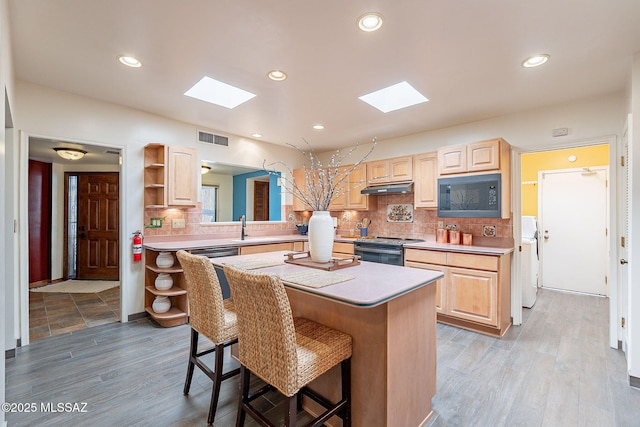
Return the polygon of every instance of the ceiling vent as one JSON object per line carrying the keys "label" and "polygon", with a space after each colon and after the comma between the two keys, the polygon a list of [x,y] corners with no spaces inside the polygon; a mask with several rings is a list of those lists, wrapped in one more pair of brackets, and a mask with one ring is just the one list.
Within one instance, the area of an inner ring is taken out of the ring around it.
{"label": "ceiling vent", "polygon": [[213,134],[201,131],[198,131],[198,142],[222,146],[228,147],[228,137]]}

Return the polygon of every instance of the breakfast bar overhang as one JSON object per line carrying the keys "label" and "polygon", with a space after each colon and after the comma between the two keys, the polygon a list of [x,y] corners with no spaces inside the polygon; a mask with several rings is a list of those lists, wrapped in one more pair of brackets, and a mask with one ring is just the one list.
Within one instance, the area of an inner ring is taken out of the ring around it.
{"label": "breakfast bar overhang", "polygon": [[[421,426],[428,420],[432,411],[432,399],[436,391],[436,340],[435,281],[443,277],[441,272],[366,262],[336,271],[354,278],[343,282],[318,288],[294,284],[283,279],[294,316],[304,317],[350,334],[353,339],[352,372],[351,377],[353,426]],[[275,263],[285,259],[285,251],[259,254],[211,258],[218,271],[226,264],[254,262],[268,264],[270,259]],[[340,388],[339,369],[334,369],[311,384],[312,388],[327,396],[338,398]],[[283,277],[309,268],[300,265],[280,264],[259,269],[259,271],[273,273]],[[316,413],[312,402],[305,402],[305,409],[311,413]]]}

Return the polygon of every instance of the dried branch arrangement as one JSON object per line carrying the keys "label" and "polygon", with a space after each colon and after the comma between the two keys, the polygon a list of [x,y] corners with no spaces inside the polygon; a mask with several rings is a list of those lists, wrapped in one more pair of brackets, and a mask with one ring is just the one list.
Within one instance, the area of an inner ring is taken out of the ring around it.
{"label": "dried branch arrangement", "polygon": [[[266,164],[266,159],[263,163],[263,168],[267,173],[281,177],[285,185],[285,189],[302,202],[311,211],[327,211],[331,203],[346,191],[349,183],[348,179],[351,173],[369,157],[376,145],[376,138],[373,138],[371,147],[363,157],[355,162],[343,167],[347,159],[359,148],[359,143],[345,151],[339,149],[334,152],[327,164],[322,163],[315,152],[307,141],[303,139],[307,149],[304,150],[292,144],[287,144],[298,151],[306,159],[303,165],[304,175],[304,182],[295,182],[292,171],[283,161]],[[274,167],[280,164],[286,172],[286,176],[282,176]]]}

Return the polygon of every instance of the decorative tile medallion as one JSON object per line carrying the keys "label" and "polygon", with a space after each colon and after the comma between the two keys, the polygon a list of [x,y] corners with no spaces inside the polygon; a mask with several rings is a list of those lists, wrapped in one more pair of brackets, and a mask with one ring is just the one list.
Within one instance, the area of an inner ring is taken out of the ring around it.
{"label": "decorative tile medallion", "polygon": [[400,222],[409,223],[413,222],[413,204],[388,204],[387,207],[387,222]]}
{"label": "decorative tile medallion", "polygon": [[483,225],[483,236],[486,237],[496,237],[496,226],[494,225]]}

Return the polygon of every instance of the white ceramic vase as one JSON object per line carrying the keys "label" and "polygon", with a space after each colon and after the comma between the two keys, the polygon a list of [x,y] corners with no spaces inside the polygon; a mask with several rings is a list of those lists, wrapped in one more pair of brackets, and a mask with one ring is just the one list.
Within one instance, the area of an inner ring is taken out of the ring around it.
{"label": "white ceramic vase", "polygon": [[172,267],[174,263],[174,259],[171,253],[169,252],[160,252],[156,259],[156,265],[160,268],[168,268]]}
{"label": "white ceramic vase", "polygon": [[309,221],[308,236],[310,255],[313,261],[318,262],[329,262],[332,255],[334,239],[334,231],[333,220],[330,215],[329,211],[314,211]]}
{"label": "white ceramic vase", "polygon": [[156,278],[155,282],[154,283],[156,289],[161,290],[169,290],[173,285],[173,280],[171,275],[167,273],[160,273]]}
{"label": "white ceramic vase", "polygon": [[152,308],[155,313],[165,313],[169,311],[171,307],[171,302],[168,296],[156,296],[155,299],[152,304]]}

